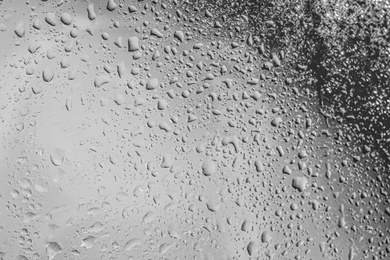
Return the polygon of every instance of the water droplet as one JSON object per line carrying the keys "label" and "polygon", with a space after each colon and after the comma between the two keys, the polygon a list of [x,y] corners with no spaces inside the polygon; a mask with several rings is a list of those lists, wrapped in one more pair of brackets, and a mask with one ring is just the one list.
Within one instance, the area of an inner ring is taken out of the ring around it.
{"label": "water droplet", "polygon": [[62,249],[60,245],[56,242],[48,242],[46,246],[46,254],[49,259],[50,260],[54,259],[56,256],[62,252]]}
{"label": "water droplet", "polygon": [[208,159],[203,160],[202,167],[202,171],[203,175],[207,176],[211,176],[211,175],[215,174],[216,170],[216,167],[214,163],[211,159],[207,158]]}
{"label": "water droplet", "polygon": [[133,36],[128,38],[128,50],[131,52],[138,51],[140,49],[139,46],[139,38],[137,36]]}
{"label": "water droplet", "polygon": [[46,82],[49,82],[53,80],[54,76],[54,72],[52,68],[50,67],[45,67],[42,73],[43,80]]}
{"label": "water droplet", "polygon": [[25,36],[25,26],[23,21],[19,21],[14,31],[17,36],[21,38]]}
{"label": "water droplet", "polygon": [[47,13],[45,17],[45,21],[50,25],[52,26],[56,26],[57,24],[56,16],[55,13],[51,12],[50,12],[48,13]]}
{"label": "water droplet", "polygon": [[133,238],[126,242],[126,244],[124,246],[124,250],[129,251],[133,249],[134,247],[139,246],[143,243],[142,242],[141,240],[137,238]]}
{"label": "water droplet", "polygon": [[61,148],[55,148],[51,153],[50,155],[50,159],[53,165],[58,166],[62,165],[64,160],[65,152],[65,150]]}
{"label": "water droplet", "polygon": [[305,190],[307,185],[308,181],[306,177],[294,177],[292,180],[292,187],[300,191],[301,192]]}

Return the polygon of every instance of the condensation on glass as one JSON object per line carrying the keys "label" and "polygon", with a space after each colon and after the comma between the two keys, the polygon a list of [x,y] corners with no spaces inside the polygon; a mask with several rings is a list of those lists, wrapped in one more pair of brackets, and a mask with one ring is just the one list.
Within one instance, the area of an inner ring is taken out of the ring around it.
{"label": "condensation on glass", "polygon": [[[260,55],[258,49],[267,52],[260,39],[249,34],[230,38],[220,36],[224,19],[214,16],[212,10],[194,10],[180,1],[80,1],[70,0],[48,1],[27,1],[5,0],[0,2],[0,62],[1,66],[0,87],[1,172],[0,179],[0,259],[351,259],[389,259],[389,178],[380,174],[370,156],[370,147],[356,148],[342,126],[335,124],[326,125],[323,117],[313,109],[312,94],[296,87],[283,64],[293,54],[287,52]],[[238,18],[237,26],[247,21]]]}

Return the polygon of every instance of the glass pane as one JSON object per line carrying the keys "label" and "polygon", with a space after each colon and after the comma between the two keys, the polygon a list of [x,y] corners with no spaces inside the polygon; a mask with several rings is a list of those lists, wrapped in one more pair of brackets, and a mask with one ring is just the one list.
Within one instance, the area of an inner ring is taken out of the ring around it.
{"label": "glass pane", "polygon": [[270,47],[262,44],[262,38],[243,32],[249,22],[247,16],[223,17],[223,11],[235,6],[220,6],[218,10],[194,7],[187,1],[82,1],[70,0],[48,1],[26,1],[0,0],[0,117],[1,141],[0,160],[0,259],[351,259],[389,259],[389,176],[371,147],[356,145],[354,136],[337,116],[319,112],[315,92],[301,88],[290,75],[295,68],[286,66],[295,57],[293,51],[268,54]]}

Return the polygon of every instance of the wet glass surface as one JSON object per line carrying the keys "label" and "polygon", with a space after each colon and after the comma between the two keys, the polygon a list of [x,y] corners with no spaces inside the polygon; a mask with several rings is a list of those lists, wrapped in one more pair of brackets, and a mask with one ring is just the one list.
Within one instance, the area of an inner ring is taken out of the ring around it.
{"label": "wet glass surface", "polygon": [[312,92],[295,87],[282,66],[293,57],[293,53],[277,53],[266,57],[258,52],[259,39],[248,35],[231,39],[220,36],[223,20],[215,18],[210,11],[185,10],[182,5],[173,1],[19,1],[3,0],[0,5],[0,127],[1,131],[0,200],[0,259],[338,259],[388,259],[390,251],[389,228],[389,176],[369,146],[359,146],[337,117],[326,119],[314,109],[317,105]]}

